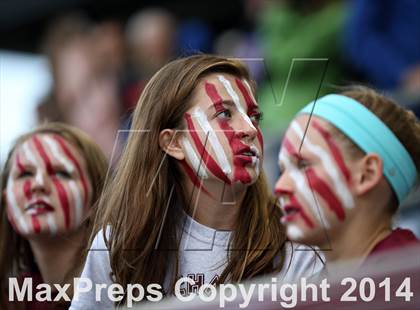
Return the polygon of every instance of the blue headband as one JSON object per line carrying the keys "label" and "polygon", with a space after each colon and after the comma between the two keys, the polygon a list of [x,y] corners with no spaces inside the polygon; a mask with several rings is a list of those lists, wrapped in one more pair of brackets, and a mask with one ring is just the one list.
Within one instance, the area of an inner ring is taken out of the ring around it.
{"label": "blue headband", "polygon": [[332,124],[342,132],[366,153],[375,153],[379,155],[383,161],[384,167],[384,174],[397,196],[399,203],[403,201],[412,189],[416,181],[417,173],[415,165],[411,157],[406,149],[394,134],[377,116],[364,106],[355,100],[342,95],[330,94],[310,103],[298,113],[312,114],[326,120]]}

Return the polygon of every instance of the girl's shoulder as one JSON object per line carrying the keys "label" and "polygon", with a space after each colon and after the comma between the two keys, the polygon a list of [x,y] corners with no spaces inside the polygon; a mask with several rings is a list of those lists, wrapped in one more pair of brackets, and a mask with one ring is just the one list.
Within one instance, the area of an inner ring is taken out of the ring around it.
{"label": "girl's shoulder", "polygon": [[285,256],[284,260],[283,267],[278,276],[282,280],[285,282],[294,282],[298,281],[303,277],[308,278],[319,272],[323,268],[324,264],[324,259],[323,255],[321,251],[315,247],[311,247],[293,242],[289,241],[286,241],[284,246],[285,248]]}

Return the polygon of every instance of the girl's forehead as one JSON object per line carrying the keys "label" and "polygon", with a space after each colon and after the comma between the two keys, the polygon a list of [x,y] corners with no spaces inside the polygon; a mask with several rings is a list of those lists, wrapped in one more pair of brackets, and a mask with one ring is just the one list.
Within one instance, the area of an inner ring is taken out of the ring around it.
{"label": "girl's forehead", "polygon": [[69,162],[76,162],[86,170],[86,162],[79,149],[70,142],[58,134],[48,133],[37,133],[39,134],[32,135],[17,147],[13,154],[12,160],[16,163],[18,159],[25,163],[40,164],[45,165],[47,160],[54,164],[59,163],[63,161],[63,159]]}

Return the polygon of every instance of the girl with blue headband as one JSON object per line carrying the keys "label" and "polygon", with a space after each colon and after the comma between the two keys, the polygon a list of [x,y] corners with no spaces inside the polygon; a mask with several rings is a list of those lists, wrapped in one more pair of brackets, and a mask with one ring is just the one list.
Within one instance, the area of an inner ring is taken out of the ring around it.
{"label": "girl with blue headband", "polygon": [[381,252],[419,242],[411,231],[399,228],[392,230],[392,218],[398,207],[418,183],[420,160],[420,125],[414,114],[385,97],[368,88],[359,86],[347,89],[341,94],[327,95],[306,106],[293,120],[284,137],[279,157],[279,163],[282,173],[275,186],[275,191],[281,205],[283,213],[282,221],[287,227],[288,238],[301,243],[319,246],[322,249],[330,249],[324,253],[328,263],[355,258],[361,263],[368,257]]}

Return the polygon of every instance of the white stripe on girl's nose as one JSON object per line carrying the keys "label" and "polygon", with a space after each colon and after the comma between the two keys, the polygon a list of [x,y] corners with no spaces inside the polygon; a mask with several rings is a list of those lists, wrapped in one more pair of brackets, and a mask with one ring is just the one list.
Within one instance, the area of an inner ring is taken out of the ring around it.
{"label": "white stripe on girl's nose", "polygon": [[205,134],[208,134],[208,140],[215,153],[218,162],[223,172],[227,175],[231,174],[232,170],[225,153],[223,148],[212,127],[208,121],[206,116],[204,112],[198,107],[196,107],[192,114],[193,118],[197,121],[199,125]]}
{"label": "white stripe on girl's nose", "polygon": [[217,76],[219,80],[223,85],[225,89],[228,93],[229,95],[232,99],[237,109],[241,115],[248,124],[253,130],[257,130],[256,129],[248,115],[246,114],[244,109],[241,104],[240,101],[239,97],[232,87],[230,82],[224,76],[220,75]]}
{"label": "white stripe on girl's nose", "polygon": [[299,124],[295,121],[293,121],[290,127],[297,136],[302,142],[304,138],[304,144],[308,151],[312,153],[320,159],[325,170],[332,180],[333,185],[335,188],[336,193],[346,208],[353,208],[354,204],[353,198],[349,190],[340,177],[339,173],[334,164],[330,164],[334,161],[327,152],[320,146],[312,143],[308,136],[304,136],[304,133]]}

